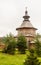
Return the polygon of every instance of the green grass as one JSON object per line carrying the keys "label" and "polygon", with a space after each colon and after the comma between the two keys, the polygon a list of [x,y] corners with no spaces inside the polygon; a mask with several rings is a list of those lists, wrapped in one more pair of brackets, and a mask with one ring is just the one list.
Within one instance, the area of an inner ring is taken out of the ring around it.
{"label": "green grass", "polygon": [[[23,65],[23,63],[25,60],[27,55],[25,54],[18,54],[12,55],[0,53],[0,65]],[[41,58],[39,58],[39,61],[41,61]]]}
{"label": "green grass", "polygon": [[19,54],[13,55],[4,54],[0,53],[0,65],[23,65],[23,63],[26,57],[27,56],[22,54],[21,56],[20,54],[18,55]]}

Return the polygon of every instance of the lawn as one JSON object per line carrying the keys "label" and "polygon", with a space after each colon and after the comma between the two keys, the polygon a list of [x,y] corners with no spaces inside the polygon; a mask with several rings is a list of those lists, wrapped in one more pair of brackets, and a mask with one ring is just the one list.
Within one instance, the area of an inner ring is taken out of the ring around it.
{"label": "lawn", "polygon": [[[0,53],[0,65],[23,65],[23,61],[24,62],[26,58],[26,54],[19,54],[11,55]],[[41,58],[39,58],[39,61],[41,61]]]}
{"label": "lawn", "polygon": [[23,63],[26,57],[27,56],[22,54],[21,56],[20,54],[12,55],[4,54],[0,53],[0,65],[23,65]]}

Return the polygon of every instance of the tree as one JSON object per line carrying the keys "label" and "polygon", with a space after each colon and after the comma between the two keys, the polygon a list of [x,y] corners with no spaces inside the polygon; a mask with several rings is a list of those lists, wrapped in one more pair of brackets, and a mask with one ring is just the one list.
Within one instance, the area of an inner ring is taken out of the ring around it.
{"label": "tree", "polygon": [[38,56],[41,56],[41,43],[40,38],[41,36],[38,34],[36,37],[35,42],[35,46],[36,52]]}
{"label": "tree", "polygon": [[26,47],[27,42],[26,38],[22,35],[21,34],[18,38],[17,43],[18,51],[22,54],[24,54],[27,47],[27,45]]}
{"label": "tree", "polygon": [[24,65],[40,65],[40,63],[38,59],[37,60],[37,56],[35,56],[34,51],[32,48],[30,51],[30,55],[28,55],[26,61],[25,59]]}
{"label": "tree", "polygon": [[35,46],[36,52],[38,56],[41,56],[41,42],[37,39],[35,42]]}
{"label": "tree", "polygon": [[7,36],[3,38],[3,41],[5,44],[6,45],[3,52],[11,54],[14,54],[15,53],[16,41],[12,34],[11,34],[7,35]]}

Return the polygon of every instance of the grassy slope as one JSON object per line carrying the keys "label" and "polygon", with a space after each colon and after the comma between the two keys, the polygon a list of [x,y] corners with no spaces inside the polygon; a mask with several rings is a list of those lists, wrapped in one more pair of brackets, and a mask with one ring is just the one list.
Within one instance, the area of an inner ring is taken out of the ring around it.
{"label": "grassy slope", "polygon": [[[27,56],[22,54],[21,56],[20,54],[12,55],[4,54],[0,53],[0,65],[23,65],[23,63],[26,57]],[[39,58],[39,61],[41,61],[41,58]]]}

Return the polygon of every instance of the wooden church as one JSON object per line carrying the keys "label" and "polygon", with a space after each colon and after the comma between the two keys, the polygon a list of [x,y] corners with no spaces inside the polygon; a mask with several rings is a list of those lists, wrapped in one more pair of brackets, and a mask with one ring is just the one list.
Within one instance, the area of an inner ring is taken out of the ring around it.
{"label": "wooden church", "polygon": [[20,27],[16,28],[17,32],[18,30],[17,38],[20,34],[24,35],[27,40],[28,44],[27,42],[28,47],[30,44],[30,46],[33,45],[34,41],[33,43],[33,39],[35,38],[37,28],[33,27],[33,26],[30,21],[29,19],[30,17],[28,14],[28,12],[26,8],[25,15],[23,17],[24,19]]}

